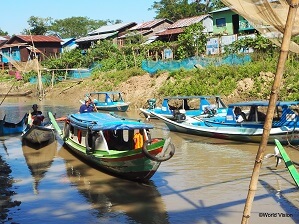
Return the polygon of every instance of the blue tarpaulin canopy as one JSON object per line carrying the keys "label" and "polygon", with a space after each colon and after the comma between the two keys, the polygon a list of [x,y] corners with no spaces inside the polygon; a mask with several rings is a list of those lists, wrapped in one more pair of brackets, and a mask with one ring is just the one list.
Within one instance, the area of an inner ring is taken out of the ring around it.
{"label": "blue tarpaulin canopy", "polygon": [[73,114],[69,115],[70,122],[74,125],[80,127],[85,128],[89,128],[94,131],[105,130],[124,130],[145,129],[152,129],[153,127],[152,125],[135,120],[132,120],[114,116],[110,114],[103,113],[91,112],[92,113]]}

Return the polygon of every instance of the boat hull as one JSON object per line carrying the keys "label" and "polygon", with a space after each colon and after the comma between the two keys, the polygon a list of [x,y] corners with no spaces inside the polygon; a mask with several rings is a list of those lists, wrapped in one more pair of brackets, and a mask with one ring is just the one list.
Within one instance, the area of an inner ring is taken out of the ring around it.
{"label": "boat hull", "polygon": [[[159,167],[161,163],[148,159],[142,152],[142,150],[130,151],[124,151],[118,155],[108,155],[104,156],[96,153],[89,155],[86,152],[86,147],[81,144],[79,144],[75,141],[68,139],[65,143],[71,151],[84,161],[98,169],[106,172],[112,175],[126,179],[141,182],[145,182],[149,180],[155,173]],[[160,145],[154,149],[149,152],[153,155],[157,155],[162,152],[163,143],[162,145],[160,141]]]}
{"label": "boat hull", "polygon": [[104,111],[119,112],[126,112],[128,110],[129,106],[129,104],[117,104],[119,105],[105,106],[100,106],[96,105],[97,110]]}
{"label": "boat hull", "polygon": [[0,136],[3,136],[17,134],[22,133],[24,129],[26,126],[25,121],[26,123],[27,114],[25,114],[21,121],[17,123],[6,122],[5,120],[5,116],[3,120],[0,120]]}
{"label": "boat hull", "polygon": [[[69,115],[62,131],[50,112],[49,117],[54,127],[68,148],[83,161],[100,170],[115,176],[134,181],[141,182],[147,182],[155,173],[163,161],[158,159],[165,157],[168,147],[165,147],[165,139],[159,138],[151,139],[151,141],[144,143],[147,147],[134,148],[134,141],[130,138],[135,130],[146,129],[153,126],[141,122],[117,118],[111,115],[102,113],[89,113]],[[128,138],[124,137],[127,132]]]}
{"label": "boat hull", "polygon": [[[171,97],[167,97],[162,100],[162,107],[156,107],[154,102],[154,106],[152,99],[148,100],[148,108],[139,108],[144,117],[148,119],[158,119],[154,114],[160,115],[172,120],[181,119],[186,116],[201,116],[205,117],[210,116],[215,116],[217,113],[217,116],[221,117],[226,115],[227,111],[226,105],[221,100],[220,96],[175,96]],[[187,104],[194,104],[191,106]],[[174,104],[171,107],[170,104]],[[216,102],[216,104],[212,103]]]}
{"label": "boat hull", "polygon": [[[155,115],[166,124],[170,131],[178,132],[206,137],[238,141],[243,142],[250,142],[257,143],[261,142],[263,133],[263,127],[257,128],[253,128],[244,127],[240,125],[238,127],[234,126],[229,127],[219,126],[212,127],[210,126],[205,126],[203,120],[201,125],[188,124],[187,122],[179,122],[173,121],[162,116],[155,114]],[[280,128],[271,128],[268,143],[275,144],[275,139],[279,140],[283,144],[289,144],[287,143],[295,144],[299,144],[299,129],[292,130]]]}
{"label": "boat hull", "polygon": [[53,129],[52,125],[40,126],[34,125],[30,126],[28,125],[26,129],[24,131],[22,135],[22,140],[25,141],[29,142],[33,144],[40,144],[45,142],[54,140],[55,139],[55,135],[54,128]]}

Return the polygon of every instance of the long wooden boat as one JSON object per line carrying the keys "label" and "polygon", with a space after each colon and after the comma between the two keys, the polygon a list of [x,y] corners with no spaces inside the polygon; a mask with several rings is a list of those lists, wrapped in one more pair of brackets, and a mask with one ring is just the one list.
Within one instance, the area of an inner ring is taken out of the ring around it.
{"label": "long wooden boat", "polygon": [[[263,132],[265,115],[261,116],[261,111],[266,111],[269,103],[268,101],[249,101],[247,102],[241,102],[228,105],[227,115],[224,120],[220,119],[216,117],[208,119],[195,119],[191,117],[187,117],[184,121],[177,121],[168,119],[158,114],[154,113],[152,114],[156,116],[166,124],[170,131],[180,132],[190,134],[209,137],[233,140],[247,142],[254,142],[258,143],[261,141]],[[268,143],[275,144],[274,138],[278,140],[283,144],[299,144],[299,130],[298,115],[294,112],[299,105],[299,101],[278,101],[276,104],[275,115],[270,132]],[[233,110],[237,107],[243,107],[243,110],[249,111],[248,117],[249,119],[242,122],[237,122],[236,117]]]}
{"label": "long wooden boat", "polygon": [[112,114],[91,112],[92,113],[70,114],[66,119],[63,130],[59,127],[52,113],[49,111],[49,117],[54,127],[67,146],[76,154],[85,161],[93,165],[97,168],[115,176],[135,181],[144,182],[148,181],[155,173],[162,162],[170,159],[174,154],[175,149],[173,144],[170,142],[170,138],[166,139],[160,138],[151,138],[149,132],[154,126],[139,121],[121,118]]}
{"label": "long wooden boat", "polygon": [[30,95],[33,91],[32,90],[28,90],[24,92],[7,93],[0,93],[0,96],[11,96],[13,97],[26,96]]}
{"label": "long wooden boat", "polygon": [[184,120],[186,116],[195,116],[210,117],[215,115],[220,116],[225,116],[227,111],[227,107],[222,100],[220,96],[216,95],[214,96],[175,96],[167,97],[163,98],[162,103],[162,107],[156,107],[156,99],[150,99],[146,102],[148,102],[148,108],[139,108],[144,117],[148,118],[158,118],[154,116],[153,117],[153,113],[160,115],[172,120],[176,120],[179,119]]}
{"label": "long wooden boat", "polygon": [[22,133],[24,129],[26,126],[26,120],[28,116],[28,114],[25,114],[23,118],[17,123],[7,122],[5,121],[6,115],[4,116],[3,120],[0,120],[0,136],[10,135]]}
{"label": "long wooden boat", "polygon": [[53,127],[51,122],[47,123],[42,123],[38,125],[33,124],[32,119],[30,113],[28,117],[28,122],[26,127],[23,131],[22,136],[21,134],[22,140],[28,142],[32,144],[40,144],[48,142],[49,143],[55,139],[55,130]]}
{"label": "long wooden boat", "polygon": [[[122,96],[122,93],[117,91],[110,91],[106,92],[91,92],[85,95],[93,101],[94,105],[98,111],[102,111],[121,112],[125,112],[129,109],[130,102],[125,102]],[[83,105],[85,102],[84,100],[80,100],[80,101]]]}

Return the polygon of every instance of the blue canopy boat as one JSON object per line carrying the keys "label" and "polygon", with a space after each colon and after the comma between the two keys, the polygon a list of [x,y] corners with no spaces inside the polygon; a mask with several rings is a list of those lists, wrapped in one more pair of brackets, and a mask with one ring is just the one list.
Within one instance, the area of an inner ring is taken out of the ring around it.
{"label": "blue canopy boat", "polygon": [[187,116],[198,116],[200,115],[204,117],[208,117],[217,115],[218,116],[226,116],[227,107],[221,99],[221,97],[217,95],[213,96],[177,96],[165,97],[162,101],[162,107],[156,107],[156,99],[150,99],[146,102],[148,102],[148,109],[140,108],[141,113],[148,119],[151,118],[158,118],[152,115],[157,114],[165,117],[172,120],[183,119]]}
{"label": "blue canopy boat", "polygon": [[[158,114],[154,113],[152,114],[156,116],[166,124],[170,131],[182,132],[184,133],[202,136],[248,142],[255,142],[259,143],[261,140],[264,127],[265,114],[261,112],[267,112],[269,101],[249,101],[247,102],[242,102],[230,104],[228,106],[227,114],[223,120],[216,117],[208,119],[204,119],[193,117],[188,117],[184,120],[177,121],[168,119]],[[299,106],[299,101],[277,101],[275,110],[275,114],[270,132],[268,143],[275,144],[274,138],[278,140],[283,144],[299,144],[299,132],[298,115],[296,111]],[[247,118],[242,122],[238,122],[234,113],[235,107],[240,107],[243,111],[247,111]]]}
{"label": "blue canopy boat", "polygon": [[22,133],[22,132],[26,126],[26,120],[28,116],[28,114],[25,114],[23,118],[17,123],[7,122],[5,121],[6,115],[4,116],[3,120],[0,120],[0,136],[10,135]]}
{"label": "blue canopy boat", "polygon": [[49,111],[49,117],[54,127],[67,146],[76,154],[87,162],[102,170],[119,177],[135,181],[145,182],[149,180],[155,173],[162,162],[170,159],[173,155],[175,149],[169,138],[167,139],[150,137],[150,131],[154,126],[135,120],[128,119],[112,114],[90,112],[92,113],[73,114],[69,115],[66,120],[62,131],[58,125],[53,115]]}
{"label": "blue canopy boat", "polygon": [[[121,92],[115,91],[109,91],[107,92],[91,92],[87,94],[86,93],[86,97],[90,98],[93,102],[97,110],[102,111],[108,111],[117,112],[117,111],[121,112],[125,112],[128,110],[130,102],[125,102],[122,96]],[[84,100],[80,100],[80,101],[83,105],[85,102]]]}

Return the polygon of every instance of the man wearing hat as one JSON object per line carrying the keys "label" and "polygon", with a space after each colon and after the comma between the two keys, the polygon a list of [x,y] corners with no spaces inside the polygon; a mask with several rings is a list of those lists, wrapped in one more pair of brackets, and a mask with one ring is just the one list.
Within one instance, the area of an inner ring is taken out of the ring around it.
{"label": "man wearing hat", "polygon": [[33,112],[31,112],[32,120],[33,120],[33,124],[38,125],[40,125],[43,120],[44,120],[44,115],[43,117],[42,112],[37,110],[38,108],[37,104],[33,104],[33,107],[32,105]]}
{"label": "man wearing hat", "polygon": [[80,106],[79,113],[83,113],[94,112],[95,110],[95,106],[94,108],[93,103],[90,98],[86,97],[85,102],[85,104],[83,104]]}

